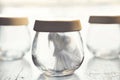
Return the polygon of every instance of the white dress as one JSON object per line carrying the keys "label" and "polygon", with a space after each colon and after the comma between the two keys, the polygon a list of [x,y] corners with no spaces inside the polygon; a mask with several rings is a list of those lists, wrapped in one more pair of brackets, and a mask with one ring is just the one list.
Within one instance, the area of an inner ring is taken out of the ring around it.
{"label": "white dress", "polygon": [[54,55],[52,55],[56,57],[56,59],[55,70],[59,71],[63,70],[74,69],[79,67],[81,58],[79,49],[78,48],[74,40],[69,36],[64,35],[61,33],[62,34],[58,33],[51,33],[49,34],[49,38],[52,42],[53,40],[54,47],[55,47],[54,51]]}

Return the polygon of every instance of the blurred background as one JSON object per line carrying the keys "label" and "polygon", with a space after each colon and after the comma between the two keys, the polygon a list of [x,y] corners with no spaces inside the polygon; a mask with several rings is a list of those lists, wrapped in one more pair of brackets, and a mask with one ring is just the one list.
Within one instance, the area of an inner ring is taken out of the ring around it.
{"label": "blurred background", "polygon": [[[69,20],[80,19],[82,27],[82,28],[81,32],[84,44],[85,54],[85,59],[84,63],[86,63],[90,58],[93,62],[95,60],[99,62],[90,63],[92,62],[90,61],[91,62],[87,65],[95,67],[94,65],[88,65],[90,64],[94,64],[98,66],[104,65],[104,64],[108,66],[106,67],[109,67],[109,65],[119,64],[119,59],[116,64],[116,60],[108,62],[107,61],[96,59],[91,59],[92,56],[94,56],[90,53],[89,52],[86,47],[86,38],[87,32],[89,25],[88,20],[90,15],[103,15],[108,16],[106,15],[119,16],[120,14],[120,0],[0,0],[0,16],[24,16],[29,18],[29,25],[28,25],[31,35],[31,45],[33,40],[35,32],[33,30],[35,20]],[[94,77],[97,75],[93,73],[88,73],[86,74],[90,77],[96,78],[95,79],[96,80],[103,80],[102,78],[99,78],[101,75],[107,78],[104,78],[104,80],[118,80],[120,79],[120,77],[116,79],[111,79],[110,77],[116,74],[110,74],[108,69],[108,74],[102,74],[100,72],[100,76]],[[31,51],[29,55],[28,53],[25,57],[31,65],[33,70],[34,77],[39,76],[39,70],[33,65],[30,54],[31,54]],[[76,72],[80,78],[83,77],[84,74],[82,74],[84,69],[87,64],[86,65],[82,65],[82,67],[77,71]],[[102,67],[98,67],[98,69],[100,70],[101,68]],[[113,67],[113,73],[115,68],[115,67]],[[120,76],[120,73],[119,73],[116,75]],[[119,68],[117,68],[115,69],[120,70]],[[106,62],[109,64],[106,64],[104,63]],[[93,79],[89,79],[91,80],[95,80]],[[92,69],[94,68],[89,68]],[[50,79],[53,80],[55,79]],[[106,68],[104,70],[108,68]],[[102,72],[104,73],[104,71]],[[98,77],[99,79],[97,79]],[[57,80],[56,78],[55,80]],[[67,80],[66,78],[65,80]],[[98,72],[99,74],[99,71]]]}

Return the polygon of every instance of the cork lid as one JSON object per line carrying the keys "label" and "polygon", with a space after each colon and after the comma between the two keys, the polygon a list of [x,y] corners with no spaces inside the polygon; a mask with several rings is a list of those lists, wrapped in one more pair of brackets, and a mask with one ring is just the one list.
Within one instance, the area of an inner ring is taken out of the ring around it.
{"label": "cork lid", "polygon": [[90,16],[89,21],[89,23],[93,24],[91,23],[95,24],[93,23],[100,24],[120,24],[120,16]]}
{"label": "cork lid", "polygon": [[27,25],[28,23],[28,18],[24,17],[0,17],[0,25],[8,25],[6,26],[13,25]]}
{"label": "cork lid", "polygon": [[66,32],[73,31],[77,31],[81,30],[81,25],[79,20],[67,21],[44,21],[36,20],[35,22],[34,29],[35,31],[40,32]]}

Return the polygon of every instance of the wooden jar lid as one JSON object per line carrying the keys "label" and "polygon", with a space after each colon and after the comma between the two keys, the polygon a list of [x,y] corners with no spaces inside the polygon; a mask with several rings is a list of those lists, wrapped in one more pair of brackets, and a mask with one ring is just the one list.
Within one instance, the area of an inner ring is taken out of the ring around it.
{"label": "wooden jar lid", "polygon": [[93,24],[91,23],[95,24],[93,23],[100,24],[119,24],[120,22],[120,16],[90,16],[89,21],[89,23]]}
{"label": "wooden jar lid", "polygon": [[81,30],[81,25],[79,20],[67,21],[44,21],[36,20],[35,22],[34,29],[35,31],[40,32],[64,32],[77,31]]}
{"label": "wooden jar lid", "polygon": [[0,25],[8,25],[6,26],[13,25],[27,25],[28,23],[28,18],[24,17],[0,17]]}

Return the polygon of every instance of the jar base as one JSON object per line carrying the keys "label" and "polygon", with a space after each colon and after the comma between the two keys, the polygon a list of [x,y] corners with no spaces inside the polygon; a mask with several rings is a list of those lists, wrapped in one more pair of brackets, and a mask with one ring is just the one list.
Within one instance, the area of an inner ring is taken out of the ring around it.
{"label": "jar base", "polygon": [[10,61],[22,59],[24,57],[25,53],[17,50],[9,50],[7,51],[6,49],[5,51],[1,51],[0,54],[0,61]]}
{"label": "jar base", "polygon": [[4,56],[0,57],[0,61],[10,61],[19,60],[23,58],[23,56],[14,58],[2,57]]}
{"label": "jar base", "polygon": [[42,74],[46,74],[44,75],[49,76],[57,77],[58,75],[58,77],[61,76],[65,76],[72,75],[74,72],[74,70],[68,70],[60,71],[48,70],[50,71],[46,71]]}
{"label": "jar base", "polygon": [[118,59],[120,57],[118,56],[108,56],[108,57],[95,55],[96,58],[105,59],[110,59],[108,60],[114,59]]}

